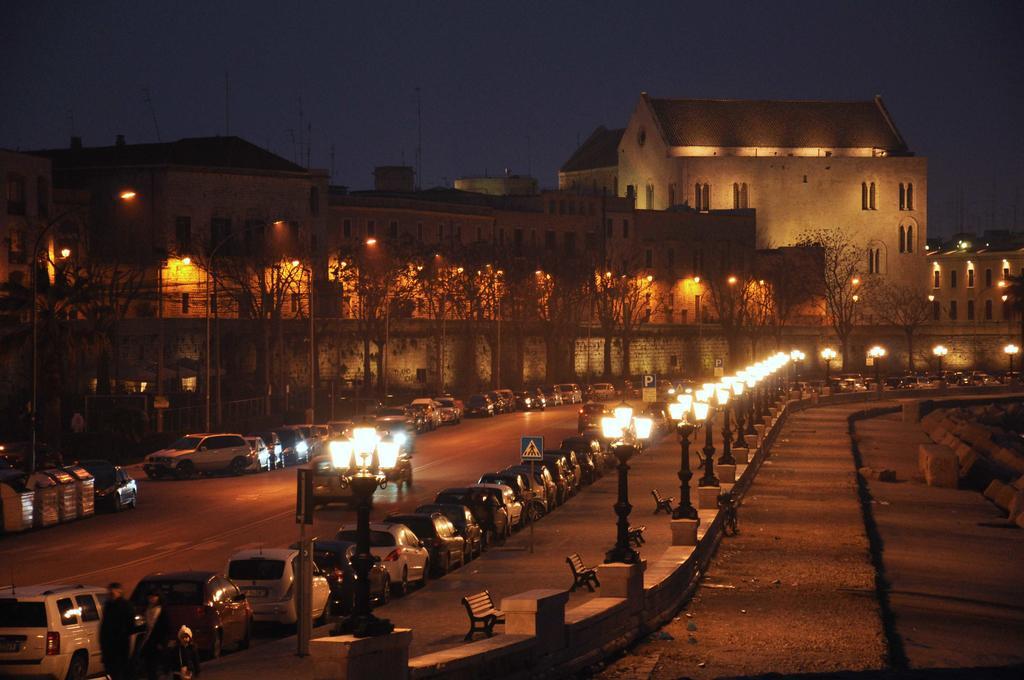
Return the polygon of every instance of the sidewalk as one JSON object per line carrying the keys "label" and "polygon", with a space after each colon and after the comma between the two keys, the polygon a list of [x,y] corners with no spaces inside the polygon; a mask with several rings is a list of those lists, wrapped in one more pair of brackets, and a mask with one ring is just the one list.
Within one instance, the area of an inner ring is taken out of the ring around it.
{"label": "sidewalk", "polygon": [[[426,654],[461,644],[468,629],[468,620],[460,598],[488,588],[497,604],[503,597],[538,588],[568,589],[573,582],[564,558],[578,551],[588,565],[600,563],[615,541],[616,472],[612,471],[536,524],[534,554],[529,553],[529,528],[518,532],[503,545],[490,550],[480,558],[423,588],[376,610],[377,615],[390,619],[396,626],[414,630],[410,657]],[[657,488],[663,496],[678,497],[679,446],[675,434],[667,435],[630,461],[630,500],[632,504],[631,525],[646,525],[641,554],[653,559],[661,555],[671,542],[668,518],[663,512],[655,517],[651,489]],[[246,652],[227,656],[203,667],[203,677],[215,680],[249,680],[276,668],[294,677],[307,677],[312,665],[294,655],[296,644],[294,637],[258,645]],[[691,446],[692,500],[697,505],[698,460],[696,454],[699,444]],[[571,593],[567,609],[575,607],[596,596],[584,590]],[[327,635],[327,626],[314,631],[314,636]],[[720,447],[720,433],[716,427],[716,447]]]}
{"label": "sidewalk", "polygon": [[917,466],[917,444],[931,442],[918,425],[903,423],[899,413],[857,422],[856,427],[863,466],[895,469],[898,483],[868,480],[873,513],[884,550],[883,559],[895,629],[911,668],[991,666],[1024,662],[1024,532],[1005,526],[1005,515],[976,491],[929,487],[924,484]]}
{"label": "sidewalk", "polygon": [[600,677],[703,678],[781,673],[786,674],[881,668],[884,659],[885,645],[865,531],[860,508],[846,422],[847,414],[862,409],[864,404],[820,408],[791,414],[739,510],[740,535],[725,538],[696,595],[678,619],[666,625],[605,670]]}

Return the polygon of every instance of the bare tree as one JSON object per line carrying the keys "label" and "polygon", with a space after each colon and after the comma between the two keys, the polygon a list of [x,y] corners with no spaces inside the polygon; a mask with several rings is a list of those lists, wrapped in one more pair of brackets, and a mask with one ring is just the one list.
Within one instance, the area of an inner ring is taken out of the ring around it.
{"label": "bare tree", "polygon": [[785,327],[798,321],[803,317],[810,317],[817,301],[820,307],[820,298],[816,298],[812,289],[817,286],[808,286],[807,281],[819,281],[823,267],[820,248],[784,247],[758,252],[757,270],[760,280],[765,282],[770,300],[764,303],[771,311],[770,323],[778,348]]}
{"label": "bare tree", "polygon": [[719,271],[704,277],[708,300],[726,339],[731,364],[737,364],[740,360],[740,339],[751,327],[751,312],[756,312],[770,320],[771,309],[769,296],[761,294],[757,302],[751,299],[760,289],[756,282],[732,273]]}
{"label": "bare tree", "polygon": [[917,286],[884,281],[880,281],[871,290],[871,303],[875,313],[882,322],[900,329],[906,338],[908,358],[908,371],[914,371],[914,337],[918,330],[929,320],[931,313],[931,304]]}

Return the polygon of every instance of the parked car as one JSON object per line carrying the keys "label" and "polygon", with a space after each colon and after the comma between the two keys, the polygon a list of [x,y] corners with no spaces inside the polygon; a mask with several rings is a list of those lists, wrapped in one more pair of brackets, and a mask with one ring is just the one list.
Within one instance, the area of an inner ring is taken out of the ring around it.
{"label": "parked car", "polygon": [[282,460],[285,465],[294,465],[309,462],[311,455],[310,449],[301,430],[294,428],[285,427],[274,431],[278,437],[282,447],[281,456]]}
{"label": "parked car", "polygon": [[329,436],[329,431],[326,425],[301,424],[294,427],[300,431],[305,439],[307,444],[309,457],[311,458],[316,455],[322,450],[326,450],[326,446]]}
{"label": "parked car", "polygon": [[43,586],[14,587],[0,591],[0,677],[25,677],[80,680],[93,675],[103,675],[104,668],[101,655],[99,633],[103,605],[106,599],[106,591],[100,587],[81,586]]}
{"label": "parked car", "polygon": [[400,451],[407,455],[413,454],[417,431],[416,426],[412,420],[405,416],[379,416],[371,423],[383,440],[389,438],[399,444]]}
{"label": "parked car", "polygon": [[437,397],[433,400],[438,404],[442,422],[448,424],[459,424],[462,418],[463,412],[462,402],[451,397]]}
{"label": "parked car", "polygon": [[281,440],[277,433],[271,430],[266,430],[257,432],[250,435],[261,438],[267,447],[270,457],[271,469],[280,469],[285,467],[285,462],[283,456],[283,448]]}
{"label": "parked car", "polygon": [[508,412],[512,412],[516,410],[515,399],[512,389],[503,388],[495,390],[495,391],[507,405]]}
{"label": "parked car", "polygon": [[103,509],[117,512],[127,508],[132,509],[136,507],[138,493],[136,481],[132,478],[124,468],[105,460],[90,459],[78,461],[78,464],[94,476],[94,491],[95,505],[97,509]]}
{"label": "parked car", "polygon": [[[298,620],[297,590],[294,585],[298,575],[298,549],[250,549],[237,552],[229,558],[226,571],[228,576],[245,595],[252,609],[254,621],[294,625]],[[314,563],[312,578],[312,620],[320,620],[326,612],[330,596],[330,585],[318,566]]]}
{"label": "parked car", "polygon": [[549,470],[543,465],[520,464],[508,467],[500,471],[499,474],[513,473],[521,475],[531,489],[533,501],[543,503],[543,515],[555,509],[557,499],[557,486]]}
{"label": "parked car", "polygon": [[493,402],[487,395],[481,394],[476,394],[469,397],[466,402],[466,416],[491,417],[495,415],[495,410]]}
{"label": "parked car", "polygon": [[[351,613],[354,607],[355,587],[355,571],[352,560],[356,553],[356,543],[348,541],[326,540],[316,540],[313,544],[313,555],[315,563],[325,576],[330,588],[331,613],[335,615],[346,615]],[[386,568],[378,557],[374,557],[369,573],[369,582],[371,605],[382,605],[389,603],[391,590],[390,579]],[[291,549],[297,549],[298,545],[292,545]]]}
{"label": "parked car", "polygon": [[541,411],[545,410],[545,401],[537,397],[536,394],[529,391],[518,391],[513,393],[515,405],[515,409],[521,411]]}
{"label": "parked car", "polygon": [[541,388],[542,390],[548,406],[559,406],[563,405],[563,400],[561,392],[555,389],[555,386],[549,386]]}
{"label": "parked car", "polygon": [[198,474],[229,471],[235,474],[242,474],[250,467],[255,459],[255,455],[243,437],[237,434],[191,434],[181,438],[166,448],[150,454],[146,457],[142,468],[148,477],[154,479],[167,476],[185,479],[194,477]]}
{"label": "parked car", "polygon": [[430,554],[430,559],[437,576],[448,574],[454,567],[464,565],[466,552],[465,539],[457,533],[453,524],[441,513],[424,514],[412,513],[390,515],[385,521],[400,523],[411,529]]}
{"label": "parked car", "polygon": [[601,428],[601,419],[608,414],[608,410],[603,403],[591,402],[582,405],[578,413],[577,432],[581,433],[585,430],[591,428]]}
{"label": "parked car", "polygon": [[501,394],[497,391],[492,390],[486,393],[494,405],[495,413],[499,414],[508,413],[513,410],[513,405]]}
{"label": "parked car", "polygon": [[540,508],[532,504],[533,494],[532,487],[528,486],[526,481],[519,473],[504,473],[497,472],[483,474],[478,482],[477,486],[486,486],[491,488],[504,487],[510,491],[512,495],[502,492],[509,512],[513,527],[522,526],[534,519],[538,519],[543,513]]}
{"label": "parked car", "polygon": [[563,439],[560,447],[561,451],[574,451],[579,458],[585,483],[592,483],[603,474],[606,463],[600,442],[590,437],[580,435]]}
{"label": "parked car", "polygon": [[553,388],[561,394],[563,403],[573,404],[582,403],[583,399],[582,391],[578,384],[573,383],[555,384]]}
{"label": "parked car", "polygon": [[981,371],[972,371],[970,378],[970,384],[975,385],[985,385],[994,383],[997,381],[992,376],[985,372]]}
{"label": "parked car", "polygon": [[168,642],[175,640],[180,627],[186,624],[193,632],[193,640],[202,655],[216,659],[224,649],[246,649],[250,644],[253,613],[246,596],[232,581],[217,572],[207,571],[183,571],[149,574],[139,581],[130,598],[135,607],[137,621],[143,615],[147,602],[147,595],[151,592],[160,593],[163,602],[162,607],[168,618]]}
{"label": "parked car", "polygon": [[313,503],[316,508],[336,503],[348,505],[352,502],[354,497],[350,488],[343,484],[338,470],[335,466],[333,458],[328,451],[315,456],[308,464],[313,471]]}
{"label": "parked car", "polygon": [[440,405],[431,398],[420,398],[412,401],[409,407],[411,411],[421,414],[426,422],[426,429],[432,431],[441,426],[442,421]]}
{"label": "parked car", "polygon": [[327,423],[328,435],[330,439],[343,438],[347,438],[350,434],[352,428],[355,427],[355,422],[352,420],[345,419],[347,420],[332,420]]}
{"label": "parked car", "polygon": [[545,455],[543,459],[538,462],[548,470],[556,486],[556,505],[563,505],[574,492],[575,487],[565,460],[563,456],[549,456]]}
{"label": "parked car", "polygon": [[248,436],[243,438],[249,444],[250,448],[255,455],[249,470],[258,471],[271,471],[271,456],[268,448],[263,439],[257,436]]}
{"label": "parked car", "polygon": [[594,383],[588,387],[590,387],[591,398],[598,401],[611,400],[615,399],[616,393],[614,386],[610,383]]}
{"label": "parked car", "polygon": [[581,488],[584,482],[583,477],[583,469],[579,457],[575,451],[571,449],[567,450],[558,449],[545,451],[545,455],[562,455],[567,463],[569,469],[572,475],[574,486],[577,491]]}
{"label": "parked car", "polygon": [[484,547],[484,532],[468,507],[460,504],[446,504],[432,503],[418,506],[414,512],[428,514],[441,513],[452,523],[456,531],[465,540],[465,562],[480,555]]}
{"label": "parked car", "polygon": [[[386,569],[393,589],[399,594],[407,594],[411,582],[425,583],[429,575],[430,563],[430,554],[414,532],[403,524],[390,522],[371,522],[370,529],[371,554],[380,558]],[[355,542],[357,538],[356,524],[346,524],[341,527],[336,535],[336,540]]]}
{"label": "parked car", "polygon": [[511,522],[502,496],[492,489],[468,487],[455,487],[442,490],[435,497],[434,502],[441,504],[461,504],[469,508],[485,533],[485,540],[488,544],[493,540],[499,540],[511,534]]}

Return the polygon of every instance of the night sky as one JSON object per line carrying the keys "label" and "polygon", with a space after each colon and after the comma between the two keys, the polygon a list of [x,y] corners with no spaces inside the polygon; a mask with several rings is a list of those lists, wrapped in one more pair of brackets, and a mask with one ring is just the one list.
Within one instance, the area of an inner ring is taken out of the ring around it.
{"label": "night sky", "polygon": [[417,140],[416,87],[422,89],[423,187],[439,185],[464,175],[533,172],[544,186],[555,186],[557,168],[596,125],[624,126],[641,90],[655,96],[709,98],[867,99],[880,93],[912,149],[929,159],[930,234],[950,234],[959,224],[958,200],[962,195],[965,228],[1024,228],[1024,2],[666,2],[662,3],[600,2],[323,2],[107,2],[6,2],[0,27],[0,147],[27,149],[66,146],[73,130],[87,146],[112,144],[119,132],[131,142],[157,141],[157,129],[143,93],[148,89],[162,140],[226,133],[225,74],[229,81],[230,131],[297,161],[307,141],[312,166],[332,169],[334,183],[368,189],[375,164],[414,163]]}

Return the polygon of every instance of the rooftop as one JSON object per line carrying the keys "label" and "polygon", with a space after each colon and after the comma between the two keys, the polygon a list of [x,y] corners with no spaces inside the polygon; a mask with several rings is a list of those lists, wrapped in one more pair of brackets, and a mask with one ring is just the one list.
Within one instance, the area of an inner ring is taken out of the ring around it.
{"label": "rooftop", "polygon": [[566,162],[561,168],[561,172],[571,172],[604,167],[613,167],[618,165],[618,147],[625,130],[624,128],[609,130],[599,125]]}

